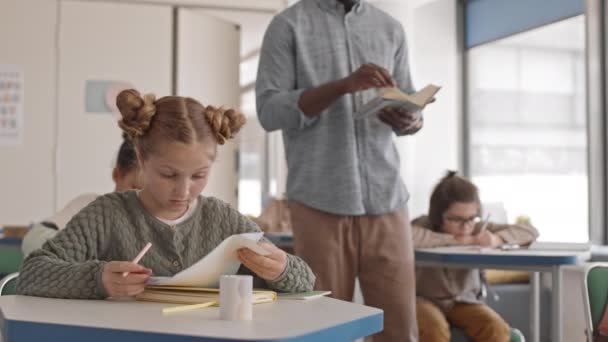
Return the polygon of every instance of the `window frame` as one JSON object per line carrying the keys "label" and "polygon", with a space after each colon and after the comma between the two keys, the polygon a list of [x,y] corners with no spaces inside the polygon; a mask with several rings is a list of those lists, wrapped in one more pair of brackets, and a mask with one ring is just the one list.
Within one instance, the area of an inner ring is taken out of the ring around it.
{"label": "window frame", "polygon": [[[586,96],[585,103],[587,122],[587,157],[589,241],[598,244],[606,244],[608,235],[608,173],[608,121],[606,117],[608,105],[608,87],[606,86],[608,77],[608,26],[607,22],[608,12],[608,6],[601,0],[581,0],[584,6],[584,11],[573,15],[585,15],[585,38],[586,42],[585,53]],[[536,28],[553,23],[548,21],[540,25],[530,25],[529,20],[521,29],[513,28],[509,29],[491,39],[486,38],[483,42],[472,43],[466,31],[471,29],[470,16],[480,14],[470,10],[469,5],[473,4],[478,5],[483,2],[492,3],[497,7],[507,4],[516,7],[522,3],[503,2],[499,3],[492,0],[461,0],[459,4],[459,28],[464,42],[462,54],[462,107],[463,119],[461,124],[462,136],[462,162],[464,175],[471,178],[471,145],[469,91],[469,72],[470,62],[469,49]],[[567,19],[572,16],[561,16],[559,20]],[[509,35],[503,33],[510,30]],[[494,8],[499,12],[503,9]]]}

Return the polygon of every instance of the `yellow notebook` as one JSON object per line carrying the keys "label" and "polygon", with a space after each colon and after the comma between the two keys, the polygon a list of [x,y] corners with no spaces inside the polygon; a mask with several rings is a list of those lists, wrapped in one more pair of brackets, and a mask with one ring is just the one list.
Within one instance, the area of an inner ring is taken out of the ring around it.
{"label": "yellow notebook", "polygon": [[[135,297],[141,301],[158,302],[174,304],[199,304],[213,301],[219,304],[219,289],[215,288],[185,287],[186,286],[146,286],[145,291]],[[255,304],[271,302],[276,300],[277,296],[276,292],[268,290],[253,290],[253,303]]]}

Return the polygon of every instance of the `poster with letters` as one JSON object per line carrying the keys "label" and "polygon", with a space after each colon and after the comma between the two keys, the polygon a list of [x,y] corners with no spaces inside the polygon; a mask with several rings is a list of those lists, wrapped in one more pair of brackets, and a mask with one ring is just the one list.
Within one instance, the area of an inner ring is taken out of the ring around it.
{"label": "poster with letters", "polygon": [[19,66],[0,64],[0,145],[16,145],[20,143],[23,129],[23,115],[24,93],[24,80],[23,71]]}

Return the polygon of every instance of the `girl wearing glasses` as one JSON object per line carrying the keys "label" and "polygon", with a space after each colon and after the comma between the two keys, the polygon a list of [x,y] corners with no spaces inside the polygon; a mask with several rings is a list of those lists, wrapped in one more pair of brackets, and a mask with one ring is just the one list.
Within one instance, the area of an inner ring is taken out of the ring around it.
{"label": "girl wearing glasses", "polygon": [[[510,331],[508,324],[483,301],[481,276],[479,269],[423,267],[416,267],[417,317],[421,342],[430,341],[450,341],[450,325],[461,328],[475,341],[509,341]],[[436,186],[431,196],[428,216],[422,216],[411,222],[415,248],[422,248],[457,245],[473,245],[495,248],[507,244],[528,245],[538,237],[538,231],[532,226],[520,224],[497,224],[480,220],[481,206],[477,187],[467,179],[459,176],[453,171],[449,171]]]}

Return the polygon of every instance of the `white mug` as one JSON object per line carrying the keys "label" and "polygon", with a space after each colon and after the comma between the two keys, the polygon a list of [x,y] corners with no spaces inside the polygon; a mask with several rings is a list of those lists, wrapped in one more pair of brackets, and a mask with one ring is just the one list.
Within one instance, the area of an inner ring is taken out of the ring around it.
{"label": "white mug", "polygon": [[253,292],[253,277],[249,275],[222,275],[220,278],[220,319],[224,320],[243,321],[252,320]]}

